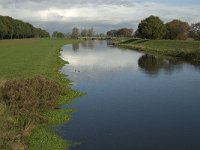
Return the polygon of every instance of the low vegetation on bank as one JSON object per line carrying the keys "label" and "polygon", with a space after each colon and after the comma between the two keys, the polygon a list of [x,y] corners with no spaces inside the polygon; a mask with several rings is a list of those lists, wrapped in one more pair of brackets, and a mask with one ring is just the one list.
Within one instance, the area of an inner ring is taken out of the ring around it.
{"label": "low vegetation on bank", "polygon": [[65,76],[59,73],[59,69],[66,63],[59,58],[59,52],[61,47],[66,44],[81,42],[77,40],[67,39],[29,39],[27,40],[6,40],[0,41],[0,50],[1,54],[0,65],[0,139],[0,150],[22,150],[26,149],[35,150],[41,149],[46,150],[65,149],[69,147],[70,144],[60,138],[50,129],[49,125],[55,125],[70,119],[69,113],[72,109],[58,109],[59,106],[63,104],[69,103],[71,99],[82,95],[82,92],[74,91],[70,88],[69,80],[67,80]]}
{"label": "low vegetation on bank", "polygon": [[193,60],[200,61],[200,41],[186,40],[188,41],[172,40],[156,40],[138,39],[131,39],[117,43],[115,44],[121,47],[137,50],[146,52],[147,53],[154,53],[169,56],[177,57],[182,58],[188,60]]}

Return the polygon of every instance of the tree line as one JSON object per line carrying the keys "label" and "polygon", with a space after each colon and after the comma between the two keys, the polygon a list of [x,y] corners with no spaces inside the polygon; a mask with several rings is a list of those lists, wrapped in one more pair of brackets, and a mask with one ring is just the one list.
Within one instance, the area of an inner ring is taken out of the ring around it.
{"label": "tree line", "polygon": [[177,40],[185,40],[189,38],[192,38],[196,40],[200,40],[200,23],[193,24],[191,25],[187,22],[176,19],[166,23],[163,22],[159,17],[155,16],[151,16],[141,21],[138,26],[138,29],[135,34],[136,37],[148,39],[158,39]]}
{"label": "tree line", "polygon": [[88,28],[82,29],[82,30],[76,27],[74,27],[71,32],[67,33],[58,32],[58,31],[53,32],[52,37],[61,38],[66,37],[71,38],[75,38],[75,39],[79,37],[105,37],[105,34],[101,33],[100,34],[96,33],[97,32],[93,29],[95,28]]}
{"label": "tree line", "polygon": [[134,37],[146,39],[158,39],[177,40],[185,40],[188,38],[192,38],[196,40],[200,40],[200,23],[196,23],[191,25],[189,25],[189,23],[179,20],[173,20],[169,22],[165,23],[158,17],[156,16],[151,16],[143,20],[139,23],[138,28],[134,33],[132,29],[123,28],[118,30],[111,30],[107,32],[107,36],[112,37]]}
{"label": "tree line", "polygon": [[20,20],[14,19],[12,17],[6,16],[0,16],[0,39],[16,39],[31,38],[40,37],[38,38],[48,37],[50,36],[48,32],[47,31],[40,28],[37,28],[32,25],[29,23],[24,22]]}
{"label": "tree line", "polygon": [[112,37],[132,37],[133,35],[133,29],[123,28],[117,30],[116,29],[108,31],[107,34],[107,36]]}

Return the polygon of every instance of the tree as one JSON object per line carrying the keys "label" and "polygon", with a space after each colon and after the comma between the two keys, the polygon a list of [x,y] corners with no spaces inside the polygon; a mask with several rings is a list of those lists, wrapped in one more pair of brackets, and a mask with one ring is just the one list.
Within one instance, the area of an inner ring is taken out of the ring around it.
{"label": "tree", "polygon": [[151,16],[147,18],[146,19],[141,21],[138,27],[138,31],[142,38],[149,39],[162,39],[164,36],[166,32],[165,26],[163,22],[164,21],[161,21],[159,17],[155,16]]}
{"label": "tree", "polygon": [[2,40],[6,34],[7,34],[8,30],[7,26],[4,24],[2,16],[0,16],[0,35]]}
{"label": "tree", "polygon": [[196,40],[200,40],[200,23],[195,23],[197,24],[192,24],[190,27],[189,32],[189,36],[194,39]]}
{"label": "tree", "polygon": [[117,36],[120,37],[132,37],[133,35],[133,29],[121,28],[123,29],[119,29],[117,32]]}
{"label": "tree", "polygon": [[17,20],[12,18],[8,16],[0,16],[0,33],[1,39],[6,38],[6,39],[21,38],[25,38],[42,37],[49,37],[49,33],[46,31],[39,28],[35,28],[34,26],[29,23],[26,23],[20,20]]}
{"label": "tree", "polygon": [[16,37],[19,39],[21,35],[21,34],[23,31],[23,22],[19,20],[15,20],[16,27],[15,28],[16,32],[14,33],[16,33]]}
{"label": "tree", "polygon": [[68,32],[64,34],[66,36],[64,37],[70,38],[71,36],[71,32]]}
{"label": "tree", "polygon": [[165,38],[167,39],[174,40],[186,40],[187,38],[189,28],[189,24],[186,22],[185,22],[178,20],[174,20],[172,21],[167,23],[166,26],[167,31],[166,34]]}
{"label": "tree", "polygon": [[88,29],[88,37],[93,37],[95,34],[95,32],[93,28],[89,28],[91,29]]}
{"label": "tree", "polygon": [[65,37],[64,33],[55,31],[54,33],[53,31],[52,37],[60,38],[64,38]]}
{"label": "tree", "polygon": [[117,35],[117,30],[111,30],[107,32],[107,36],[112,37],[116,37]]}
{"label": "tree", "polygon": [[83,37],[87,37],[88,35],[88,30],[87,29],[83,29],[81,32],[81,36]]}
{"label": "tree", "polygon": [[103,33],[100,33],[95,36],[99,37],[105,37],[107,36]]}
{"label": "tree", "polygon": [[107,36],[112,37],[132,37],[133,35],[133,29],[123,28],[116,30],[111,30],[107,32]]}
{"label": "tree", "polygon": [[77,39],[79,36],[79,29],[76,27],[75,26],[72,30],[72,36],[71,34],[72,38],[73,38]]}

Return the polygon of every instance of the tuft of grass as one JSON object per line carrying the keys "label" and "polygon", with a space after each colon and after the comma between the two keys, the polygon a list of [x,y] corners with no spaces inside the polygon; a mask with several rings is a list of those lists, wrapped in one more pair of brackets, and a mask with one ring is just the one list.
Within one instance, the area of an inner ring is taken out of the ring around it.
{"label": "tuft of grass", "polygon": [[195,41],[189,40],[185,41],[173,40],[154,40],[136,39],[132,39],[130,40],[129,40],[117,43],[118,46],[135,50],[142,51],[149,53],[154,53],[169,56],[177,57],[182,58],[188,60],[195,60],[200,61],[200,41]]}
{"label": "tuft of grass", "polygon": [[72,101],[71,100],[85,95],[87,93],[80,92],[82,91],[77,91],[70,89],[67,90],[61,95],[60,96],[56,102],[57,107],[58,106],[66,104],[68,104]]}
{"label": "tuft of grass", "polygon": [[37,128],[33,133],[29,139],[28,139],[31,144],[29,146],[29,150],[65,150],[69,148],[70,144],[66,141],[65,141],[60,138],[50,129],[45,126],[40,126],[42,127]]}

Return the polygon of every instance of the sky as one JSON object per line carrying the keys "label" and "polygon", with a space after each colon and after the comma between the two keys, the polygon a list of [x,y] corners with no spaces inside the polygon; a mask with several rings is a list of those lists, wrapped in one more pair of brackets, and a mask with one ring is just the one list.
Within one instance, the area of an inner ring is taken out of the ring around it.
{"label": "sky", "polygon": [[174,19],[179,19],[191,23],[200,22],[200,0],[0,0],[0,15],[6,16],[10,16],[17,19],[32,23],[34,26],[43,28],[51,32],[55,31],[68,32],[75,26],[81,28],[80,29],[93,27],[97,32],[105,32],[109,30],[123,27],[132,28],[136,30],[139,22],[143,19],[151,15],[155,15],[160,17],[164,22],[167,22]]}

